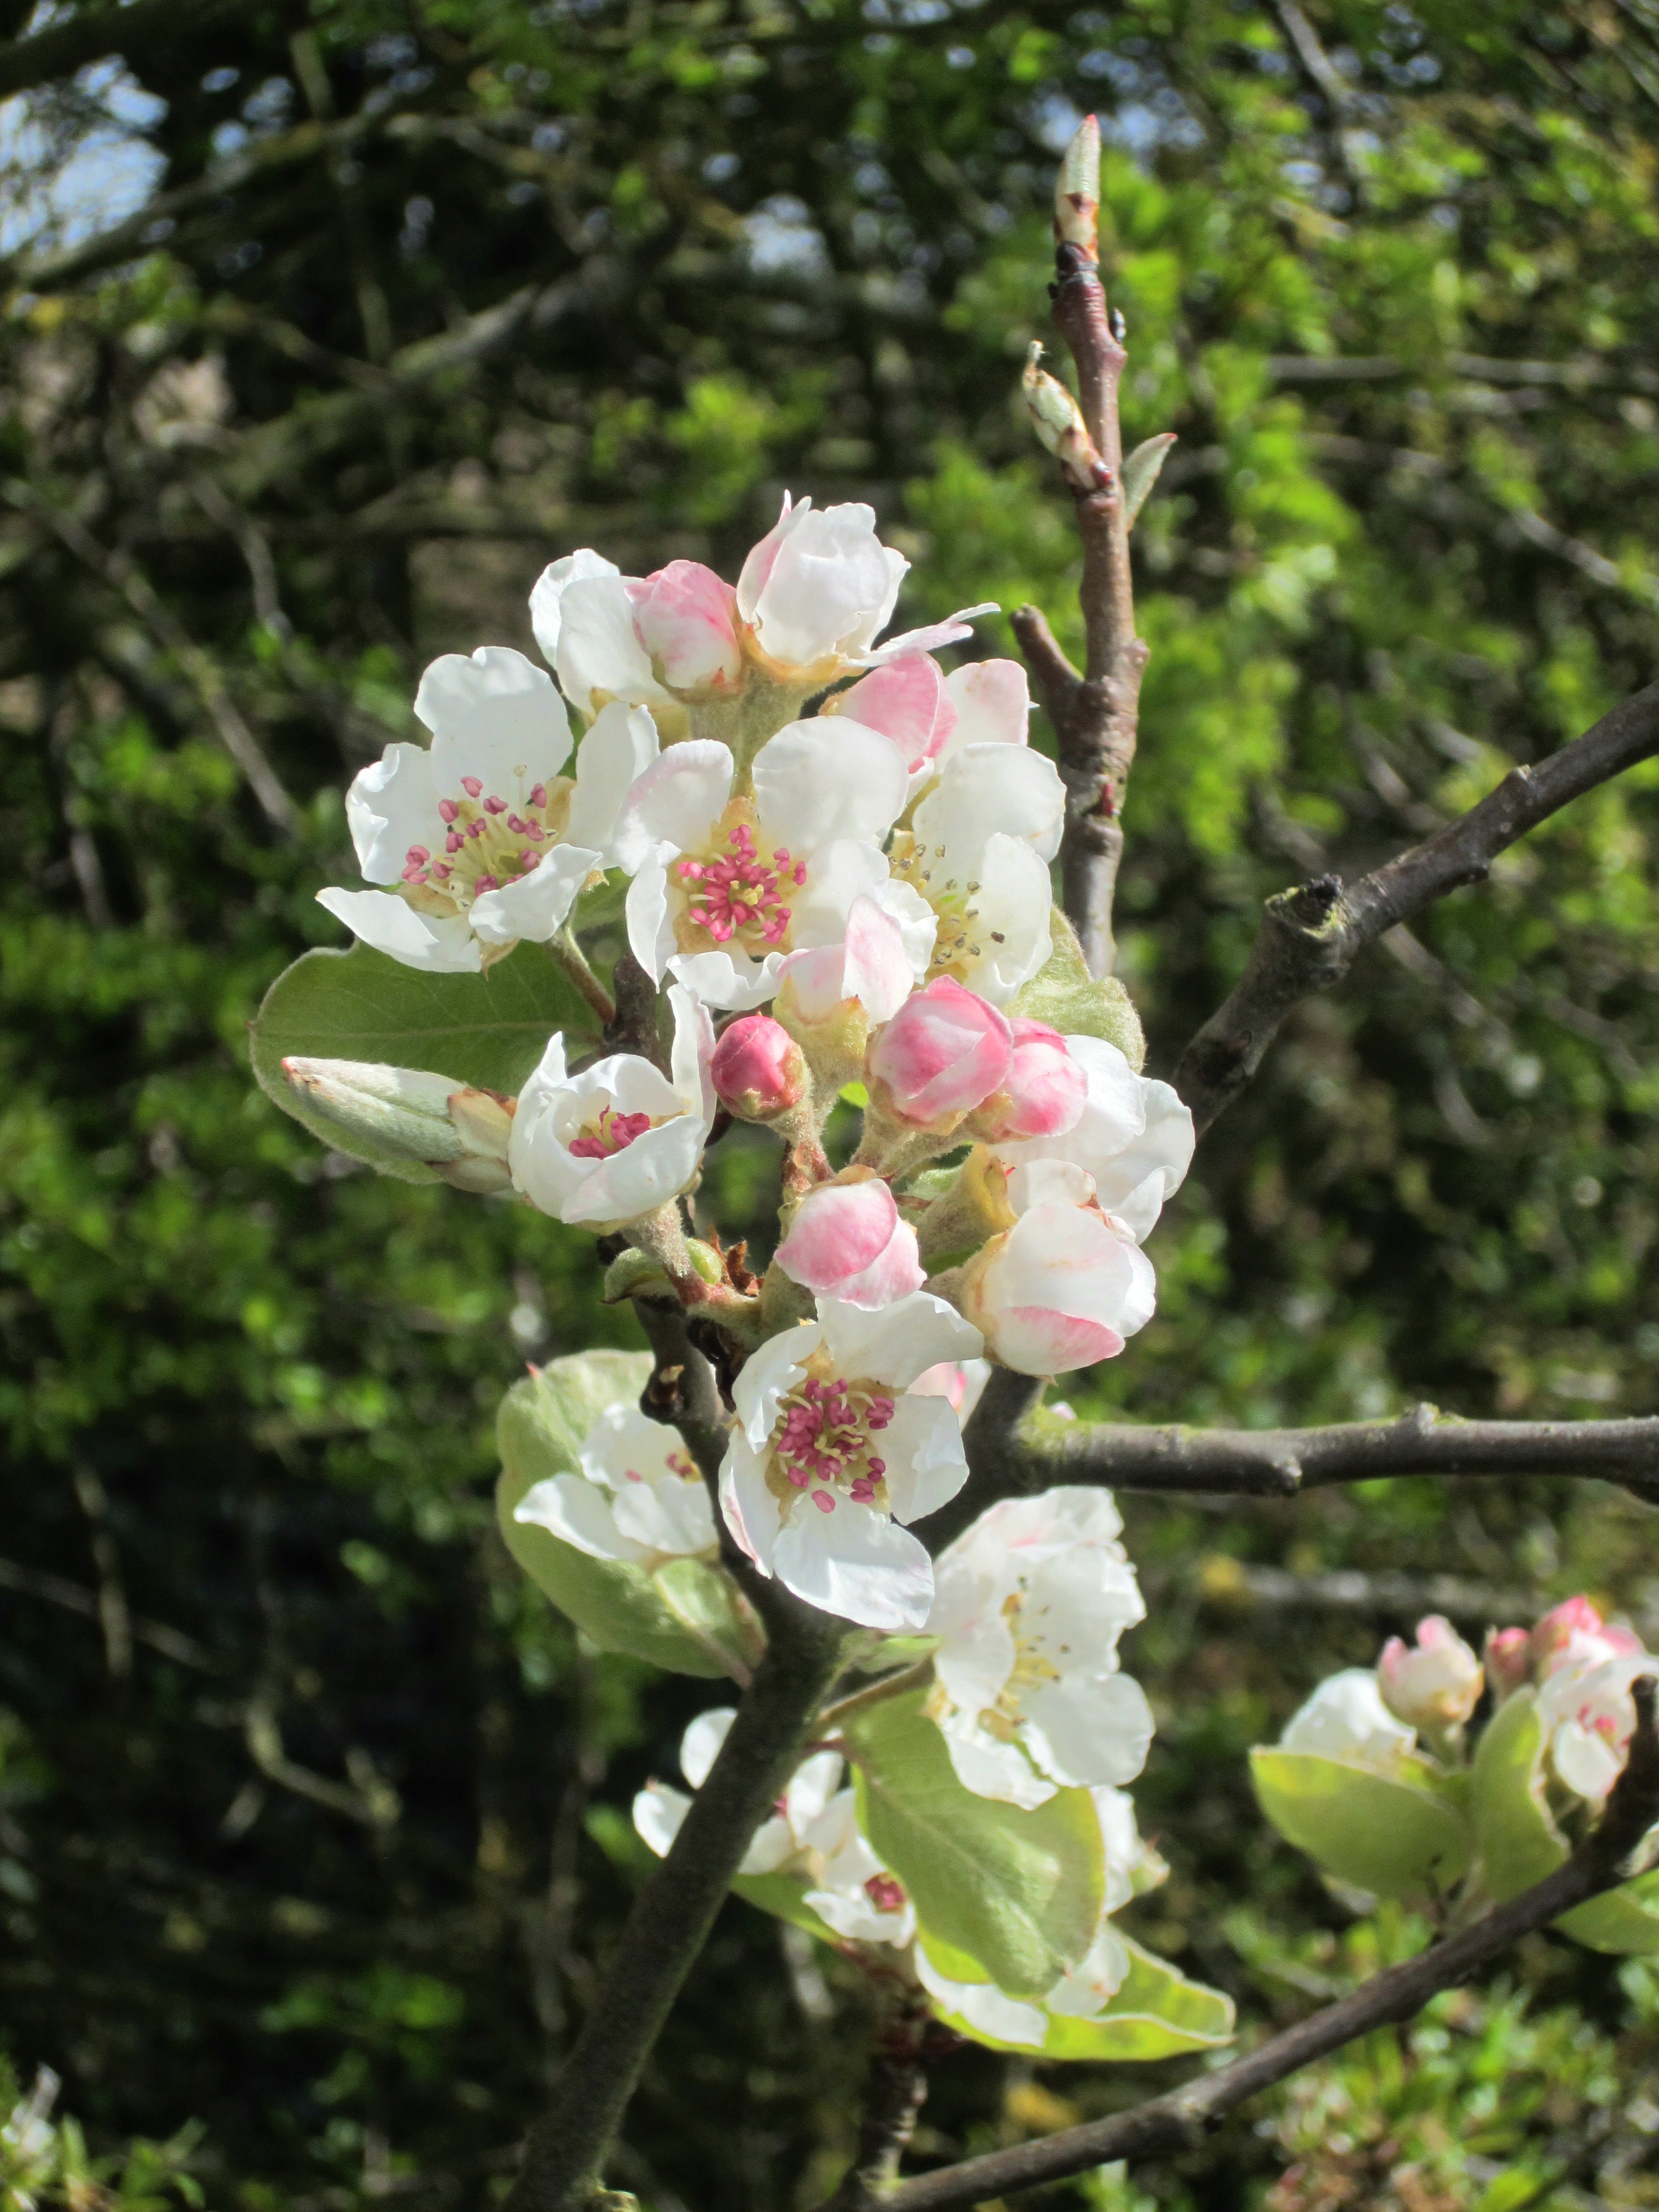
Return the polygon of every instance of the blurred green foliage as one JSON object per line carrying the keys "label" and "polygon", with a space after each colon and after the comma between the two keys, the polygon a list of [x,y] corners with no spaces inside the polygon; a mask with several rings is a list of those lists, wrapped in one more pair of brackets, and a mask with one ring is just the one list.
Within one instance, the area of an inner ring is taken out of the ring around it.
{"label": "blurred green foliage", "polygon": [[[27,96],[12,167],[1,410],[0,1406],[9,1455],[0,1661],[0,2034],[21,2074],[50,2063],[94,2152],[63,2127],[10,2193],[75,2205],[209,2193],[256,2212],[495,2192],[642,1869],[625,1809],[707,1693],[579,1649],[502,1553],[489,1512],[494,1407],[525,1358],[635,1337],[598,1304],[592,1246],[529,1212],[379,1181],[328,1155],[251,1085],[243,1026],[275,974],[336,932],[311,895],[348,868],[343,785],[408,720],[422,659],[488,639],[529,646],[524,597],[544,561],[590,541],[635,571],[684,555],[734,569],[782,489],[871,501],[915,563],[902,614],[1034,597],[1075,641],[1071,520],[1015,404],[1022,348],[1043,331],[1047,194],[1056,151],[1085,106],[1106,124],[1108,270],[1129,329],[1128,433],[1181,434],[1137,534],[1149,671],[1121,898],[1122,963],[1163,1069],[1238,971],[1264,893],[1328,866],[1353,873],[1425,832],[1654,673],[1659,544],[1658,22],[1650,0],[1320,0],[1306,41],[1267,0],[1134,0],[1109,11],[1032,0],[252,0],[209,15],[181,0],[161,37]],[[1082,1412],[1254,1423],[1376,1415],[1425,1395],[1459,1411],[1588,1416],[1656,1406],[1655,787],[1652,766],[1571,810],[1295,1019],[1157,1234],[1161,1314],[1126,1356],[1068,1393]],[[1127,1650],[1161,1722],[1138,1802],[1175,1875],[1135,1911],[1146,1942],[1239,1997],[1248,2033],[1296,2014],[1424,1931],[1346,1917],[1251,1810],[1243,1759],[1321,1675],[1435,1605],[1471,1632],[1577,1589],[1656,1622],[1652,1514],[1596,1485],[1397,1483],[1247,1510],[1127,1500],[1152,1613]],[[1163,2168],[1057,2193],[1111,2211],[1659,2203],[1652,1976],[1540,1939],[1492,1990],[1452,1995]],[[734,1904],[675,2015],[615,2166],[651,2208],[811,2204],[849,2148],[866,2003],[855,1977]],[[969,2051],[939,2066],[915,2153],[937,2159],[1127,2102],[1169,2070],[1031,2069]],[[730,1138],[710,1180],[723,1227],[763,1208],[776,1170],[763,1144]],[[250,793],[244,727],[292,801],[291,835]],[[104,245],[99,204],[117,171],[152,199]],[[199,2120],[199,2144],[119,2151]]]}

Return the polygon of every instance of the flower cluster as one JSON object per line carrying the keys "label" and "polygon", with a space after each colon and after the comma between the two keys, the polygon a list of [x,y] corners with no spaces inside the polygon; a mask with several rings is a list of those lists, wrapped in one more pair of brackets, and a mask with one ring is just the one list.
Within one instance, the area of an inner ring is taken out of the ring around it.
{"label": "flower cluster", "polygon": [[[980,1358],[1042,1377],[1114,1357],[1152,1315],[1156,1281],[1141,1245],[1191,1158],[1192,1120],[1172,1091],[1138,1073],[1138,1034],[1120,990],[1089,980],[1050,894],[1066,797],[1054,765],[1027,742],[1030,699],[1020,666],[993,659],[945,671],[936,658],[985,608],[882,641],[906,568],[864,507],[786,500],[733,586],[694,561],[633,578],[586,549],[552,563],[531,594],[532,624],[546,669],[502,647],[434,661],[414,702],[431,744],[395,744],[352,784],[346,813],[366,885],[319,895],[368,947],[428,973],[485,975],[526,942],[544,946],[598,1007],[608,995],[578,943],[587,890],[620,897],[629,959],[672,1012],[669,1041],[627,1024],[601,1057],[556,1034],[515,1097],[477,1091],[438,1073],[293,1060],[285,1072],[312,1114],[467,1188],[511,1191],[561,1221],[625,1238],[637,1259],[613,1270],[617,1295],[678,1296],[729,1344],[735,1418],[719,1492],[728,1530],[757,1567],[814,1605],[871,1629],[920,1631],[935,1598],[932,1564],[908,1525],[950,1500],[967,1477],[958,1407],[922,1381],[931,1370]],[[1069,1777],[1105,1784],[1132,1766],[1144,1711],[1097,1636],[1089,1674],[1066,1668],[1063,1689],[1010,1688],[1073,1600],[1032,1554],[1033,1583],[982,1589],[960,1561],[951,1571],[962,1620],[990,1605],[1014,1658],[994,1686],[987,1628],[957,1676],[952,1753],[1020,1801]],[[738,1283],[691,1234],[686,1206],[723,1114],[772,1128],[788,1149],[783,1214],[764,1279]],[[601,1508],[562,1486],[520,1509],[578,1546],[600,1540]],[[824,1125],[849,1085],[865,1103],[857,1150],[831,1159]],[[1073,1547],[1097,1579],[1112,1540],[1091,1527]],[[652,1547],[638,1511],[612,1515],[620,1537]]]}

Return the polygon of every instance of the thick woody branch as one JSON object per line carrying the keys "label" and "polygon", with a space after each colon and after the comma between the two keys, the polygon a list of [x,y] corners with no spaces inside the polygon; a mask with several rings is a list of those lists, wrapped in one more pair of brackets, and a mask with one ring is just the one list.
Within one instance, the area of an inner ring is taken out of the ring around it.
{"label": "thick woody branch", "polygon": [[531,2130],[519,2179],[507,2203],[507,2212],[581,2212],[601,2186],[605,2160],[650,2051],[685,1978],[705,1942],[751,1838],[770,1811],[796,1761],[809,1717],[838,1667],[845,1625],[794,1602],[772,1585],[757,1585],[755,1594],[766,1615],[769,1646],[715,1764],[698,1791],[668,1854],[641,1891],[557,2086],[552,2106]]}
{"label": "thick woody branch", "polygon": [[1554,1875],[1485,1914],[1461,1933],[1391,1969],[1234,2063],[1170,2094],[1107,2118],[971,2160],[902,2184],[879,2200],[884,2212],[953,2212],[1013,2191],[1065,2179],[1111,2160],[1133,2161],[1191,2148],[1240,2104],[1368,2032],[1413,2018],[1435,1995],[1469,1979],[1520,1938],[1551,1924],[1574,1906],[1613,1887],[1659,1813],[1659,1742],[1653,1731],[1653,1686],[1638,1685],[1639,1720],[1626,1770],[1599,1826]]}
{"label": "thick woody branch", "polygon": [[1243,976],[1227,1000],[1188,1044],[1173,1079],[1201,1132],[1252,1078],[1284,1017],[1302,1000],[1342,980],[1364,947],[1449,892],[1486,878],[1497,855],[1551,814],[1659,750],[1659,685],[1655,684],[1617,707],[1583,736],[1540,763],[1515,769],[1494,791],[1457,822],[1350,886],[1328,874],[1270,900]]}
{"label": "thick woody branch", "polygon": [[916,1984],[895,1978],[894,1986],[878,1992],[882,2008],[866,2079],[858,2142],[852,2166],[823,2212],[874,2212],[897,2179],[899,2164],[927,2096],[925,2057],[932,2021],[925,1995]]}
{"label": "thick woody branch", "polygon": [[1413,1474],[1466,1477],[1546,1475],[1592,1477],[1625,1485],[1659,1503],[1659,1417],[1587,1422],[1463,1420],[1425,1404],[1395,1419],[1302,1429],[1219,1430],[1086,1424],[1062,1430],[1051,1424],[1042,1437],[1007,1431],[998,1455],[996,1438],[988,1437],[978,1505],[988,1489],[1001,1491],[1063,1481],[1092,1481],[1145,1492],[1292,1497],[1307,1489]]}

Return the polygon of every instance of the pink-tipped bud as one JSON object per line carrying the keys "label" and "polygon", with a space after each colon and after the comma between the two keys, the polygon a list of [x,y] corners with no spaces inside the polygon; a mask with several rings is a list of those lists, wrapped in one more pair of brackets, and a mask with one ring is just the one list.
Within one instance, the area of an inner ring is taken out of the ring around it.
{"label": "pink-tipped bud", "polygon": [[1496,1699],[1500,1703],[1528,1681],[1532,1670],[1532,1636],[1527,1629],[1515,1626],[1488,1631],[1485,1642],[1485,1672]]}
{"label": "pink-tipped bud", "polygon": [[883,1103],[896,1117],[917,1127],[947,1133],[1006,1081],[1013,1061],[1013,1036],[1009,1022],[983,999],[947,977],[939,977],[908,999],[880,1032],[869,1054],[869,1073],[883,1088]]}
{"label": "pink-tipped bud", "polygon": [[1442,1731],[1461,1727],[1471,1715],[1485,1686],[1481,1661],[1443,1616],[1428,1616],[1419,1624],[1415,1646],[1407,1646],[1399,1637],[1389,1639],[1378,1662],[1377,1680],[1383,1702],[1396,1717],[1414,1727]]}
{"label": "pink-tipped bud", "polygon": [[1613,1658],[1635,1656],[1644,1650],[1639,1639],[1627,1628],[1605,1621],[1600,1611],[1589,1598],[1581,1595],[1568,1598],[1544,1615],[1534,1626],[1530,1639],[1532,1662],[1540,1678],[1547,1678],[1563,1666],[1594,1666]]}
{"label": "pink-tipped bud", "polygon": [[913,773],[933,760],[949,739],[957,722],[957,709],[936,661],[925,653],[906,653],[878,669],[828,703],[826,711],[842,713],[889,738],[899,749]]}
{"label": "pink-tipped bud", "polygon": [[922,1287],[926,1273],[919,1263],[915,1231],[899,1219],[896,1201],[887,1183],[866,1170],[852,1169],[842,1179],[817,1186],[805,1194],[776,1253],[776,1265],[794,1281],[814,1292],[872,1310],[884,1306]]}
{"label": "pink-tipped bud", "polygon": [[810,1082],[805,1060],[799,1045],[781,1024],[764,1013],[742,1017],[724,1031],[715,1048],[709,1068],[714,1089],[722,1103],[738,1119],[762,1123],[772,1123],[799,1107],[809,1094]]}
{"label": "pink-tipped bud", "polygon": [[1088,1093],[1085,1071],[1072,1058],[1063,1036],[1042,1023],[1018,1017],[1012,1019],[1012,1059],[1005,1084],[981,1103],[971,1120],[972,1133],[991,1144],[1062,1135],[1073,1129],[1081,1118]]}
{"label": "pink-tipped bud", "polygon": [[664,681],[676,690],[731,687],[741,674],[742,657],[737,635],[735,592],[715,573],[702,564],[681,559],[641,580],[628,580],[625,586],[633,607],[635,627],[641,645],[660,669]]}

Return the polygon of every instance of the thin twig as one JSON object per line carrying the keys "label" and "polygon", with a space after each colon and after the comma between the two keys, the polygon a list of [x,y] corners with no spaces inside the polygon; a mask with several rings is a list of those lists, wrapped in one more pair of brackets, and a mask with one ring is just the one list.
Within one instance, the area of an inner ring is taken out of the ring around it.
{"label": "thin twig", "polygon": [[1335,875],[1323,876],[1268,901],[1243,976],[1223,1006],[1190,1042],[1173,1079],[1201,1132],[1252,1078],[1285,1015],[1304,999],[1342,980],[1363,947],[1449,892],[1486,878],[1497,854],[1563,806],[1659,750],[1659,684],[1622,702],[1580,738],[1537,764],[1516,768],[1492,793],[1458,821],[1347,888]]}
{"label": "thin twig", "polygon": [[858,2140],[852,2165],[823,2212],[873,2212],[896,2182],[900,2161],[914,2132],[928,2088],[924,2062],[933,2023],[925,1994],[915,1983],[897,1973],[884,1973],[878,1984],[878,2014],[864,2087]]}
{"label": "thin twig", "polygon": [[1550,1925],[1574,1906],[1617,1884],[1627,1861],[1659,1815],[1659,1743],[1653,1729],[1653,1685],[1638,1684],[1638,1723],[1626,1769],[1598,1827],[1554,1874],[1485,1914],[1464,1930],[1376,1978],[1224,2069],[1201,2076],[1178,2090],[1107,2118],[984,2155],[902,2184],[878,2199],[883,2212],[953,2212],[1003,2194],[1061,2179],[1109,2161],[1138,2160],[1193,2148],[1230,2112],[1247,2100],[1374,2029],[1412,2018],[1437,1994],[1466,1981],[1522,1936]]}
{"label": "thin twig", "polygon": [[616,1001],[592,968],[573,933],[567,926],[547,944],[550,954],[606,1030],[616,1020]]}

